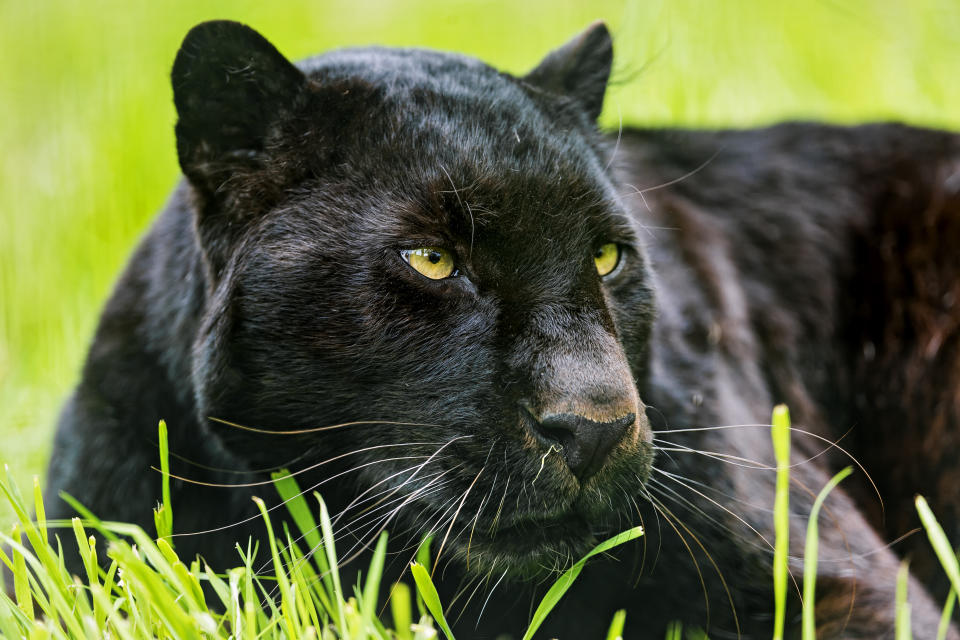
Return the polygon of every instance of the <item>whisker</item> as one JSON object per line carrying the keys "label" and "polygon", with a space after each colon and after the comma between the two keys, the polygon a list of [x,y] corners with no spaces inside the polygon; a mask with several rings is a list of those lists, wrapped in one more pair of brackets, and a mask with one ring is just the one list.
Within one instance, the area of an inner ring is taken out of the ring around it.
{"label": "whisker", "polygon": [[480,470],[464,493],[462,498],[455,512],[452,517],[441,544],[434,562],[434,567],[430,577],[432,577],[438,565],[448,537],[453,526],[465,502],[480,476],[486,468],[485,464]]}
{"label": "whisker", "polygon": [[[194,467],[213,472],[220,473],[242,475],[240,474],[250,475],[270,472],[281,467],[288,467],[303,459],[308,457],[315,451],[315,447],[311,447],[287,461],[276,465],[258,469],[230,469],[203,464],[188,457],[177,453],[172,450],[168,452],[170,457],[178,460]],[[160,443],[154,442],[152,444],[154,448],[158,447]],[[160,471],[158,468],[151,466],[154,471]]]}
{"label": "whisker", "polygon": [[[432,461],[436,462],[447,457],[437,457],[437,451],[423,463],[400,470],[389,475],[369,486],[356,496],[331,520],[334,526],[346,512],[370,500],[377,501],[363,510],[365,511],[374,507],[402,489],[406,485],[414,480],[426,464]],[[389,482],[398,476],[411,471],[414,472],[396,487],[388,487],[382,491],[374,492],[378,487]],[[368,494],[372,494],[365,498]]]}
{"label": "whisker", "polygon": [[269,435],[300,435],[320,432],[344,428],[352,426],[371,425],[414,426],[443,427],[443,425],[424,423],[401,422],[385,420],[375,420],[353,421],[320,427],[296,429],[287,429],[277,430],[252,427],[240,424],[216,417],[210,416],[208,420],[246,431]]}
{"label": "whisker", "polygon": [[[659,438],[652,438],[653,443],[662,442],[670,447],[656,447],[658,451],[676,451],[696,453],[708,456],[719,456],[742,461],[751,465],[758,465],[755,467],[750,467],[764,470],[777,471],[777,466],[768,465],[758,461],[734,455],[717,452],[695,449],[686,445],[669,441]],[[808,463],[818,458],[834,448],[840,448],[836,445],[851,431],[849,430],[835,442],[829,441],[829,445],[815,454],[800,461],[787,466],[786,468],[790,469],[798,467]]]}
{"label": "whisker", "polygon": [[[797,427],[791,426],[789,431],[809,436],[827,444],[841,452],[860,469],[871,485],[874,492],[878,499],[883,514],[885,508],[881,493],[872,477],[855,456],[838,444],[847,434],[849,430],[839,439],[835,442],[816,433]],[[756,427],[768,429],[772,429],[772,425],[761,423],[746,423],[748,424],[726,425],[660,430],[654,430],[652,434],[675,433],[686,433],[739,428],[747,428]]]}
{"label": "whisker", "polygon": [[[391,518],[405,505],[402,504],[382,519],[383,526],[375,532],[365,544],[362,544],[365,536],[357,536],[357,542],[344,555],[349,556],[344,560],[338,560],[337,567],[344,567],[362,554],[367,549],[372,545],[389,523]],[[310,549],[300,558],[299,563],[307,562],[323,545],[323,541]],[[426,485],[414,492],[409,496],[405,497],[407,501],[411,500],[432,485],[435,481],[431,481]],[[263,571],[269,565],[269,561],[259,569],[258,573]],[[341,532],[334,535],[335,539],[342,538],[342,528]],[[324,574],[315,577],[317,580],[322,579]],[[451,470],[448,470],[440,474],[441,477]],[[354,553],[353,551],[361,544],[362,546]],[[276,594],[276,587],[271,593],[271,595]],[[290,567],[289,562],[286,566]]]}
{"label": "whisker", "polygon": [[677,518],[670,511],[663,506],[661,501],[657,500],[649,491],[645,491],[646,497],[654,507],[662,515],[664,519],[676,533],[692,561],[699,578],[704,596],[706,619],[706,625],[709,629],[710,611],[709,597],[704,576],[701,570],[698,562],[691,548],[686,539],[673,522],[670,516]]}
{"label": "whisker", "polygon": [[[654,507],[654,515],[656,519],[657,527],[657,551],[654,557],[653,564],[651,568],[651,573],[655,570],[662,548],[662,543],[663,539],[660,521],[660,512]],[[648,497],[648,501],[653,505],[652,501],[649,500],[649,492],[645,487],[642,481],[636,475],[634,476],[640,483],[641,493]],[[641,511],[638,505],[634,499],[634,504],[637,510],[638,515],[642,518]],[[638,583],[634,585],[636,587]]]}
{"label": "whisker", "polygon": [[[761,470],[775,470],[775,467],[735,455],[696,449],[682,445],[671,446],[663,447],[655,444],[656,451],[694,453],[736,466],[750,469]],[[655,438],[654,437],[653,442],[659,441],[669,445],[674,444]]]}
{"label": "whisker", "polygon": [[488,593],[487,597],[482,606],[477,618],[475,625],[475,630],[479,629],[479,624],[487,605],[489,602],[494,592],[506,575],[508,570],[509,569],[505,569],[503,573],[493,587]]}
{"label": "whisker", "polygon": [[[396,488],[390,488],[376,495],[380,496],[386,493],[388,495],[374,503],[355,513],[350,520],[341,525],[337,532],[348,533],[352,527],[357,527],[366,524],[366,521],[378,519],[383,511],[391,509],[393,505],[406,499],[410,494],[404,494],[388,499],[397,493]],[[420,479],[426,482],[421,488],[425,487],[446,474],[443,470],[432,474],[425,475]],[[346,515],[351,509],[347,506],[338,513],[338,520]]]}
{"label": "whisker", "polygon": [[[429,463],[437,458],[441,451],[454,442],[461,439],[473,437],[469,435],[462,435],[454,438],[446,442],[432,454],[428,458],[428,459],[418,466],[412,475],[394,490],[399,490],[404,486],[415,478],[419,472]],[[345,509],[346,510],[355,505],[361,498],[384,481],[381,481],[368,488],[359,494]],[[399,474],[394,474],[386,479],[387,480]]]}
{"label": "whisker", "polygon": [[[638,574],[639,576],[643,575],[646,564],[648,544],[648,536],[644,535],[642,538],[643,549],[641,559],[641,563]],[[626,496],[633,506],[640,520],[640,524],[644,532],[646,533],[647,529],[640,509],[633,495],[625,492]]]}
{"label": "whisker", "polygon": [[[318,488],[318,487],[339,477],[366,467],[384,462],[384,460],[380,460],[353,467],[352,469],[339,473],[324,479],[296,495],[282,501],[266,509],[268,513],[273,511],[281,506],[286,504],[290,501]],[[261,514],[256,514],[249,517],[225,526],[213,528],[206,530],[190,532],[174,533],[171,535],[177,537],[199,535],[221,531],[261,518]],[[458,440],[473,437],[469,435],[464,435],[455,437],[443,445],[423,463],[419,467],[421,468],[427,464],[441,451],[447,446]]]}
{"label": "whisker", "polygon": [[[370,529],[377,529],[371,534],[365,534],[357,536],[358,542],[348,550],[349,557],[340,563],[340,566],[344,566],[361,555],[366,549],[370,547],[380,534],[384,530],[403,508],[418,498],[435,492],[455,481],[452,479],[442,484],[432,481],[404,498],[400,505],[373,522]],[[362,543],[364,539],[368,539],[366,543]],[[358,550],[356,547],[362,544]]]}
{"label": "whisker", "polygon": [[[457,625],[469,606],[478,591],[484,582],[484,575],[477,575],[477,576],[469,578],[466,585],[461,592],[465,592],[469,587],[469,585],[475,582],[476,585],[461,607],[459,612],[454,620],[454,625]],[[461,595],[459,592],[451,601],[449,607],[452,608]]]}
{"label": "whisker", "polygon": [[677,474],[672,473],[663,469],[657,468],[657,471],[675,480],[681,481],[692,487],[696,486],[706,491],[710,491],[719,496],[726,499],[740,504],[753,510],[768,513],[773,513],[773,508],[763,505],[759,505],[742,499],[734,495],[729,494],[706,483],[687,477]]}
{"label": "whisker", "polygon": [[682,505],[685,505],[690,511],[719,528],[726,531],[731,535],[739,535],[730,526],[708,513],[702,508],[690,499],[680,494],[674,489],[666,485],[661,481],[656,478],[651,477],[649,480],[651,490],[658,489],[665,498],[667,493],[676,501]]}
{"label": "whisker", "polygon": [[[439,443],[421,442],[378,445],[348,452],[311,465],[278,478],[254,482],[242,483],[214,483],[196,480],[169,473],[169,477],[191,484],[215,488],[246,488],[259,486],[272,485],[276,481],[283,480],[303,474],[330,463],[357,454],[379,449],[399,447],[406,447],[414,445],[433,445]],[[419,456],[407,456],[383,459],[374,462],[380,462],[410,459],[418,459],[428,456],[423,455]],[[161,469],[151,465],[152,470],[162,473]]]}
{"label": "whisker", "polygon": [[[391,519],[395,514],[396,510],[404,506],[411,497],[421,497],[437,493],[443,488],[454,482],[452,478],[442,482],[437,482],[443,477],[459,467],[455,467],[434,475],[426,484],[409,494],[401,495],[388,502],[383,502],[375,509],[366,510],[344,524],[340,531],[347,533],[354,528]],[[401,507],[392,507],[399,502]],[[386,511],[387,515],[383,515],[382,511]]]}
{"label": "whisker", "polygon": [[[697,536],[689,529],[685,523],[668,509],[662,502],[658,500],[659,506],[672,516],[676,521],[691,537],[706,556],[713,567],[722,585],[727,597],[731,611],[738,638],[741,636],[741,630],[735,604],[732,597],[732,594],[720,568],[712,556]],[[709,597],[707,597],[706,625],[709,629],[710,622],[709,601]],[[701,581],[705,588],[702,573],[701,575]]]}
{"label": "whisker", "polygon": [[[288,498],[266,509],[268,513],[286,504],[290,501],[298,498],[326,483],[352,472],[357,471],[363,468],[388,461],[391,459],[382,459],[359,465],[347,470],[324,479]],[[223,526],[197,531],[172,533],[172,537],[182,537],[208,534],[226,530],[261,518],[261,514],[256,514]]]}
{"label": "whisker", "polygon": [[[316,545],[305,553],[303,559],[308,560],[318,549],[322,544],[322,543],[318,546]],[[349,523],[342,528],[334,531],[334,538],[338,540],[349,525]],[[291,542],[297,543],[304,539],[306,536],[305,532],[300,535]],[[271,563],[268,561],[258,569],[258,572],[262,571]],[[402,473],[417,468],[415,467],[410,467],[398,473]],[[305,495],[306,491],[304,491],[297,495],[301,496]],[[336,520],[332,520],[330,524],[334,525],[336,524]],[[348,509],[343,509],[339,515],[341,515]]]}

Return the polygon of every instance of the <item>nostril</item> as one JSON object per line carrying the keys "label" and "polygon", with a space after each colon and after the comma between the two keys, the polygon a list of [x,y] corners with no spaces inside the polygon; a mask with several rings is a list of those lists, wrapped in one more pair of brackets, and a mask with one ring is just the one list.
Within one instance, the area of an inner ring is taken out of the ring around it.
{"label": "nostril", "polygon": [[549,437],[562,443],[566,440],[576,437],[579,425],[583,419],[573,414],[561,414],[557,415],[549,415],[542,418],[538,424],[539,430]]}
{"label": "nostril", "polygon": [[567,418],[566,414],[558,416],[549,416],[543,419],[538,418],[528,406],[523,405],[521,409],[521,415],[529,430],[548,444],[564,446],[574,438],[576,431],[576,425],[573,420],[561,419],[556,418]]}
{"label": "nostril", "polygon": [[532,432],[550,444],[559,444],[562,448],[562,454],[570,470],[583,481],[598,472],[615,446],[622,441],[636,420],[636,414],[630,413],[610,421],[601,422],[588,419],[580,415],[567,413],[546,415],[538,417],[525,405],[522,411],[524,418]]}

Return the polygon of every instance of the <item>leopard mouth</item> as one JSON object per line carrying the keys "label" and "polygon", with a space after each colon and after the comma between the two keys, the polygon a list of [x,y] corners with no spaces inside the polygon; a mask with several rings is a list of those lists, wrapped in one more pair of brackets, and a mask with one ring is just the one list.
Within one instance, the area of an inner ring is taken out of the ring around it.
{"label": "leopard mouth", "polygon": [[517,580],[528,580],[563,571],[591,550],[599,539],[586,519],[574,516],[560,518],[532,519],[501,528],[489,535],[477,536],[466,546],[460,545],[456,552],[469,571],[484,573],[504,573],[507,577]]}
{"label": "leopard mouth", "polygon": [[469,571],[490,574],[504,574],[508,578],[519,581],[538,579],[551,574],[559,574],[588,553],[602,540],[630,526],[624,514],[618,511],[605,513],[601,516],[572,512],[548,516],[523,515],[492,530],[475,531],[472,537],[455,546],[454,552]]}
{"label": "leopard mouth", "polygon": [[[552,473],[550,468],[534,465],[528,469],[523,483],[514,483],[514,491],[508,491],[510,484],[477,484],[472,492],[461,484],[449,492],[427,495],[414,502],[419,506],[404,512],[404,516],[422,520],[425,513],[445,524],[432,533],[440,540],[447,556],[470,573],[501,574],[516,581],[539,579],[566,569],[587,554],[601,541],[637,524],[637,507],[652,460],[652,453],[646,443],[641,443],[638,451],[630,455],[616,455],[605,470],[585,483],[573,483],[569,474]],[[457,513],[452,524],[446,517],[455,509]]]}

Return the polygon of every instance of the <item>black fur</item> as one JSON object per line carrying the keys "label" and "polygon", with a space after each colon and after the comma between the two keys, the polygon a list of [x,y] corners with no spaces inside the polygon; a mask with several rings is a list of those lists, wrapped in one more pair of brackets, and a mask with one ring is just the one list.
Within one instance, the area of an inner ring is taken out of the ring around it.
{"label": "black fur", "polygon": [[[643,519],[644,540],[590,564],[542,636],[601,637],[615,609],[627,608],[628,637],[659,638],[670,620],[708,627],[712,637],[768,637],[771,629],[771,515],[773,474],[750,466],[773,463],[766,428],[683,431],[687,427],[765,423],[775,402],[789,402],[797,424],[831,441],[854,429],[845,443],[867,464],[888,498],[885,520],[862,485],[852,481],[831,496],[821,527],[819,623],[824,638],[892,638],[897,554],[883,545],[912,525],[912,493],[925,490],[957,540],[957,500],[943,480],[956,473],[958,394],[957,242],[960,238],[960,138],[891,124],[851,129],[799,123],[744,132],[626,131],[614,141],[594,129],[613,55],[608,32],[598,23],[521,79],[460,56],[417,50],[363,49],[334,52],[293,66],[253,30],[235,23],[213,21],[190,31],[172,68],[179,158],[186,178],[134,255],[103,314],[80,384],[62,413],[48,477],[48,516],[72,515],[56,494],[65,488],[101,517],[149,524],[161,481],[154,471],[156,420],[168,421],[176,475],[208,483],[262,482],[277,465],[302,470],[301,487],[317,485],[343,526],[369,505],[352,502],[386,490],[395,549],[432,529],[446,556],[441,587],[446,603],[475,576],[490,576],[459,618],[464,638],[522,630],[543,580],[603,537]],[[637,418],[594,475],[578,476],[536,422],[552,412],[604,423],[633,411]],[[183,534],[229,525],[255,514],[250,496],[272,497],[271,486],[221,488],[174,482],[175,530]],[[793,553],[800,557],[804,522],[815,493],[846,459],[818,440],[796,434]],[[927,591],[945,588],[917,535],[919,579],[910,582],[915,637],[932,637],[939,615]],[[181,554],[202,553],[215,568],[236,563],[230,542],[260,534],[255,520],[209,534],[177,537]],[[400,252],[423,246],[442,246],[456,255],[459,276],[432,282],[410,269]],[[608,241],[622,246],[622,265],[602,281],[591,258]],[[343,531],[341,549],[370,540],[376,521],[369,516]],[[400,553],[390,569],[394,578],[408,559]],[[487,610],[474,632],[481,604],[492,589]],[[932,469],[922,463],[932,449],[940,457]],[[672,514],[654,513],[650,493]]]}

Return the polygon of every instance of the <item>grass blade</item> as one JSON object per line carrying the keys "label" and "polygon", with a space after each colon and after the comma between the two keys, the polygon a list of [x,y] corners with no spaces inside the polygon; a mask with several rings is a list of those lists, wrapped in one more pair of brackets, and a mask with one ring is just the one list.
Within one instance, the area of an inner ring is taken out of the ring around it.
{"label": "grass blade", "polygon": [[260,498],[254,497],[253,499],[265,522],[268,535],[268,541],[281,599],[281,620],[289,637],[300,637],[301,631],[293,593],[291,591],[291,586],[281,561],[275,536],[265,504]]}
{"label": "grass blade", "polygon": [[[28,573],[25,559],[23,554],[17,547],[12,548],[13,564],[14,592],[18,606],[30,620],[34,618],[34,613],[33,600],[29,584]],[[20,538],[18,526],[14,526],[12,538],[16,539]]]}
{"label": "grass blade", "polygon": [[173,517],[170,484],[168,438],[168,429],[164,420],[160,420],[158,427],[158,441],[162,481],[162,503],[154,509],[154,520],[157,536],[166,540],[172,547]]}
{"label": "grass blade", "polygon": [[[310,549],[317,552],[322,543],[317,524],[309,506],[296,480],[287,469],[281,469],[271,474],[274,486],[287,508],[296,525]],[[326,571],[326,567],[321,570]]]}
{"label": "grass blade", "polygon": [[363,591],[361,605],[364,622],[369,634],[374,628],[374,619],[381,577],[383,572],[388,537],[385,530],[380,536],[372,558]]}
{"label": "grass blade", "polygon": [[412,619],[411,613],[412,609],[412,605],[410,591],[408,586],[401,582],[397,582],[392,587],[389,599],[394,630],[399,640],[412,640],[413,636],[411,631]]}
{"label": "grass blade", "polygon": [[320,525],[323,538],[323,545],[330,577],[332,581],[333,589],[331,596],[336,605],[337,625],[344,637],[349,639],[349,635],[346,625],[346,620],[344,608],[344,597],[341,585],[332,526],[328,510],[325,503],[318,492],[314,492],[314,496],[318,500],[320,508]]}
{"label": "grass blade", "polygon": [[785,619],[788,569],[789,533],[789,477],[790,455],[790,417],[786,405],[779,405],[774,408],[772,415],[772,436],[774,452],[777,464],[776,489],[774,509],[775,545],[773,572],[775,606],[774,631],[773,636],[774,640],[783,640]]}
{"label": "grass blade", "polygon": [[948,540],[946,535],[936,519],[926,500],[918,495],[915,499],[915,505],[932,546],[951,582],[952,587],[955,592],[960,593],[960,564],[954,551]]}
{"label": "grass blade", "polygon": [[411,572],[414,578],[416,585],[425,605],[448,639],[449,640],[455,640],[452,632],[445,618],[442,606],[437,592],[426,567],[418,562],[413,562],[411,565]]}
{"label": "grass blade", "polygon": [[908,583],[909,573],[907,561],[903,561],[900,566],[897,577],[896,602],[895,640],[912,640],[911,621],[911,610],[908,601]]}
{"label": "grass blade", "polygon": [[957,598],[957,592],[951,587],[946,602],[943,608],[941,619],[938,628],[937,640],[945,640],[952,621],[954,608]]}
{"label": "grass blade", "polygon": [[523,640],[530,640],[548,615],[570,587],[579,575],[585,564],[590,558],[643,535],[643,528],[638,526],[621,533],[599,544],[560,576],[547,592],[535,611],[527,632],[523,635]]}
{"label": "grass blade", "polygon": [[605,640],[623,640],[623,631],[625,623],[626,611],[621,609],[617,611],[614,615]]}
{"label": "grass blade", "polygon": [[852,473],[852,467],[847,467],[834,475],[820,492],[815,500],[808,519],[806,537],[804,559],[802,630],[802,640],[816,640],[815,605],[815,592],[818,555],[818,517],[823,503],[828,495],[841,481]]}

